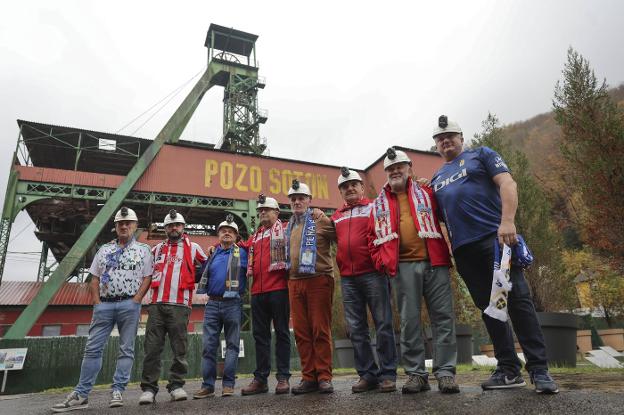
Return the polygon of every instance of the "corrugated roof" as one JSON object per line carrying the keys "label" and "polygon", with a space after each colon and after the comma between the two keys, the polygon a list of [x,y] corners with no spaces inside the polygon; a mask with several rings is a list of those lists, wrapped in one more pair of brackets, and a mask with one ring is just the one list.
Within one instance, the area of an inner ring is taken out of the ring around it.
{"label": "corrugated roof", "polygon": [[[31,303],[37,293],[43,284],[42,282],[28,281],[19,281],[3,280],[0,286],[0,307],[5,306],[25,306]],[[69,305],[76,306],[91,306],[92,302],[88,283],[77,283],[65,282],[49,303],[48,306],[65,306]],[[202,305],[205,303],[199,300],[196,295],[193,295],[193,305]],[[149,304],[150,292],[143,298],[143,304]]]}

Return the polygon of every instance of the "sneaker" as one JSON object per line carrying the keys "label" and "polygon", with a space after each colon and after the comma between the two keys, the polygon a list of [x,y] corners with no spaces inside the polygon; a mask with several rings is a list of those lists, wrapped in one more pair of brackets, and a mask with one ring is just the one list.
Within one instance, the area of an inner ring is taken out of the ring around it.
{"label": "sneaker", "polygon": [[423,391],[429,391],[431,388],[427,379],[421,376],[415,375],[413,374],[409,376],[408,381],[403,385],[402,389],[402,393],[405,394],[417,393]]}
{"label": "sneaker", "polygon": [[530,377],[531,383],[535,384],[535,389],[536,393],[555,394],[559,392],[557,385],[553,379],[550,375],[547,369],[538,369],[530,372]]}
{"label": "sneaker", "polygon": [[202,399],[214,396],[214,387],[204,388],[203,386],[198,392],[194,393],[193,398],[194,399]]}
{"label": "sneaker", "polygon": [[117,390],[113,390],[111,395],[111,399],[109,403],[109,408],[121,407],[123,406],[123,402],[122,395],[121,391]]}
{"label": "sneaker", "polygon": [[351,389],[352,389],[352,393],[360,393],[372,390],[377,388],[378,384],[377,382],[370,382],[365,379],[361,377],[356,384],[353,385]]}
{"label": "sneaker", "polygon": [[441,393],[460,393],[459,385],[455,381],[454,377],[450,376],[443,376],[438,379],[438,388]]}
{"label": "sneaker", "polygon": [[155,399],[155,395],[153,391],[149,390],[144,390],[139,399],[139,405],[145,405],[154,403]]}
{"label": "sneaker", "polygon": [[509,376],[503,371],[497,368],[492,374],[490,378],[481,384],[482,390],[504,389],[517,388],[527,386],[521,375],[515,375]]}
{"label": "sneaker", "polygon": [[66,412],[74,410],[78,410],[88,408],[88,397],[80,397],[76,391],[72,391],[66,398],[62,403],[56,404],[50,409],[56,413]]}
{"label": "sneaker", "polygon": [[281,379],[283,380],[279,380],[276,386],[275,390],[275,394],[287,394],[290,392],[290,388],[289,381],[286,379]]}
{"label": "sneaker", "polygon": [[394,392],[397,390],[395,381],[389,379],[385,379],[379,384],[378,388],[379,392],[383,393],[390,392]]}
{"label": "sneaker", "polygon": [[170,391],[171,401],[180,401],[187,400],[188,398],[187,392],[181,387],[180,387]]}
{"label": "sneaker", "polygon": [[291,389],[291,393],[296,395],[308,393],[318,391],[319,387],[318,383],[315,381],[301,380],[299,384]]}
{"label": "sneaker", "polygon": [[268,392],[268,385],[254,378],[248,386],[244,387],[241,391],[241,393],[243,396],[259,394]]}
{"label": "sneaker", "polygon": [[234,394],[234,388],[232,387],[227,386],[223,386],[222,391],[222,397],[226,397],[233,396]]}

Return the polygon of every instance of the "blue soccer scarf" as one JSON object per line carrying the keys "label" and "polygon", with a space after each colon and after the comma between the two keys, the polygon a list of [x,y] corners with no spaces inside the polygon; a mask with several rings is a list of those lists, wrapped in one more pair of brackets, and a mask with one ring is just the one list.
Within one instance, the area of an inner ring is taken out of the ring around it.
{"label": "blue soccer scarf", "polygon": [[[305,213],[303,219],[303,227],[299,255],[299,262],[298,273],[305,274],[314,274],[317,254],[316,233],[316,224],[312,217],[312,210],[308,209]],[[286,256],[289,270],[291,268],[290,245],[290,237],[292,229],[294,225],[295,215],[293,215],[289,221],[286,231]]]}

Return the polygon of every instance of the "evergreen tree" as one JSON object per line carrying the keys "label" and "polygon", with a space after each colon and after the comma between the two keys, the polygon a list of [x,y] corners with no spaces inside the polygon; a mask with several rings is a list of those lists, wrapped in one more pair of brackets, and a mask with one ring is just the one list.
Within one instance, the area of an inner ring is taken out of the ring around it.
{"label": "evergreen tree", "polygon": [[595,251],[611,261],[613,266],[621,272],[624,267],[624,111],[615,104],[608,94],[606,80],[599,83],[587,60],[570,47],[563,73],[563,80],[556,85],[553,103],[555,117],[563,132],[561,151],[566,163],[566,175],[569,179],[569,186],[580,195],[585,213],[582,217],[582,237],[585,243]]}

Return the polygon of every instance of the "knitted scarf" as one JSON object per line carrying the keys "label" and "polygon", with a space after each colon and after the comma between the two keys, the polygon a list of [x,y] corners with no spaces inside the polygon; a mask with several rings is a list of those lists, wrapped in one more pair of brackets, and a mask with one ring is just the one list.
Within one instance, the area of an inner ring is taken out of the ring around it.
{"label": "knitted scarf", "polygon": [[504,244],[502,248],[502,256],[498,238],[494,239],[494,265],[493,278],[490,298],[488,307],[484,311],[484,313],[495,319],[506,322],[508,318],[507,309],[508,293],[512,288],[512,284],[510,280],[511,263],[512,251],[510,247]]}
{"label": "knitted scarf", "polygon": [[[304,214],[302,222],[303,227],[299,253],[299,262],[298,273],[305,274],[314,274],[317,254],[316,237],[316,224],[312,218],[312,210],[308,209]],[[285,248],[287,264],[287,269],[291,269],[290,248],[290,236],[295,220],[295,214],[290,219],[286,230],[285,241],[286,241]]]}
{"label": "knitted scarf", "polygon": [[[180,279],[178,288],[183,290],[194,288],[195,276],[194,260],[192,256],[191,242],[187,234],[183,234],[181,237],[183,244],[183,263],[180,270]],[[154,267],[154,272],[152,277],[151,288],[158,288],[162,279],[163,273],[172,245],[168,240],[160,244],[158,252],[156,252],[155,259],[158,260],[162,254],[163,256],[163,261],[155,264]]]}
{"label": "knitted scarf", "polygon": [[[278,219],[273,225],[270,230],[270,264],[268,268],[269,272],[279,270],[284,270],[288,268],[288,265],[286,261],[286,256],[285,245],[286,247],[284,229],[281,221]],[[254,244],[265,232],[266,228],[261,228],[256,234],[249,249],[249,254],[247,272],[247,277],[253,277],[253,268]]]}
{"label": "knitted scarf", "polygon": [[[135,239],[133,235],[128,242],[122,247],[119,247],[113,252],[106,254],[105,261],[105,270],[102,274],[100,278],[100,285],[107,286],[110,280],[110,272],[113,271],[119,267],[119,261],[125,250],[134,243]],[[118,246],[118,240],[113,240],[112,243],[114,243]]]}
{"label": "knitted scarf", "polygon": [[[415,181],[411,181],[408,191],[416,211],[416,225],[419,238],[442,238],[442,234],[436,225],[432,208],[432,202],[427,192],[422,189]],[[390,206],[386,193],[385,184],[376,200],[375,198],[373,212],[375,223],[375,229],[376,239],[372,242],[377,246],[392,240],[399,238],[398,232],[392,229],[392,224]]]}
{"label": "knitted scarf", "polygon": [[[224,298],[239,298],[240,283],[239,279],[241,267],[240,253],[240,249],[238,245],[234,244],[230,249],[230,253],[227,266],[226,274]],[[216,256],[216,250],[204,266],[201,278],[196,291],[197,294],[207,294],[209,271],[211,265]]]}

